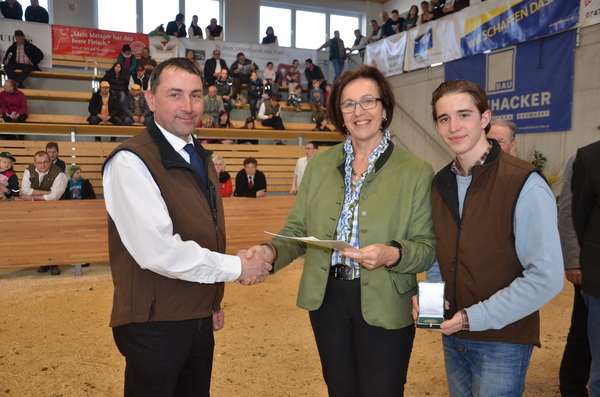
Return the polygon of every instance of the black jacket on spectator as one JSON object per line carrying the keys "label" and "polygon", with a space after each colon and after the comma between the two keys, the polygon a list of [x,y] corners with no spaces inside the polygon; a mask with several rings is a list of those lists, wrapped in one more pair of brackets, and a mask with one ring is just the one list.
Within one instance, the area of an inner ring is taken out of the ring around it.
{"label": "black jacket on spectator", "polygon": [[49,15],[46,9],[38,5],[37,7],[28,6],[25,11],[25,20],[29,22],[49,23]]}
{"label": "black jacket on spectator", "polygon": [[165,33],[168,35],[174,35],[175,32],[178,32],[178,38],[183,38],[187,37],[187,30],[185,24],[182,24],[178,31],[177,26],[177,25],[176,21],[170,21],[167,25],[167,27]]}
{"label": "black jacket on spectator", "polygon": [[5,0],[0,3],[0,10],[3,16],[7,19],[22,20],[23,14],[22,7],[18,1],[15,2],[12,8],[8,6],[8,4]]}
{"label": "black jacket on spectator", "polygon": [[[216,61],[217,61],[214,57],[209,59],[205,62],[204,70],[204,74],[206,82],[209,86],[214,84],[215,80],[217,79],[213,76],[215,72],[216,66]],[[219,59],[219,64],[220,62],[221,69],[227,69],[227,65],[225,61],[223,59]]]}
{"label": "black jacket on spectator", "polygon": [[235,190],[234,195],[241,197],[256,197],[256,192],[259,190],[267,190],[267,184],[265,174],[257,169],[253,178],[254,186],[252,190],[249,189],[248,184],[248,177],[244,169],[242,169],[237,173],[236,178]]}
{"label": "black jacket on spectator", "polygon": [[[24,44],[24,50],[26,55],[32,63],[35,70],[39,71],[40,69],[37,65],[43,60],[44,56],[43,52],[37,47],[33,44],[25,40]],[[5,61],[10,53],[12,57],[8,58],[9,64],[16,63],[17,51],[17,43],[15,42],[7,49],[6,54],[4,59]]]}
{"label": "black jacket on spectator", "polygon": [[[91,98],[88,106],[88,110],[91,116],[97,116],[100,112],[102,108],[102,99],[101,94],[98,92],[93,94]],[[120,103],[118,97],[110,93],[108,106],[109,108],[109,114],[112,118],[117,117],[122,117],[122,111]]]}

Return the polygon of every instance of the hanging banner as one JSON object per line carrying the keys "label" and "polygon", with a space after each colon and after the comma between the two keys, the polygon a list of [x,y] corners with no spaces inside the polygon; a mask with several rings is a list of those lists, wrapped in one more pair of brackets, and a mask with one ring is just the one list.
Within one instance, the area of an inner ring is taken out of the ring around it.
{"label": "hanging banner", "polygon": [[133,53],[139,58],[143,48],[149,45],[148,34],[143,34],[112,31],[57,25],[52,25],[52,50],[55,54],[93,57],[112,58],[116,60],[118,56],[122,51],[122,47],[125,43],[130,45]]}
{"label": "hanging banner", "polygon": [[463,57],[469,56],[496,49],[566,30],[577,25],[578,21],[580,1],[570,0],[522,0],[517,2],[501,1],[480,3],[479,7],[469,7],[459,14],[463,27],[463,34],[459,41]]}
{"label": "hanging banner", "polygon": [[453,18],[444,18],[441,20],[431,21],[425,24],[420,25],[408,31],[408,36],[406,45],[405,66],[404,70],[408,71],[427,67],[433,64],[460,58],[460,48],[457,40],[461,33],[457,29],[458,25]]}
{"label": "hanging banner", "polygon": [[487,54],[476,55],[445,64],[445,80],[466,79],[472,81],[484,88],[488,94],[491,109],[494,116],[515,122],[520,133],[535,132],[562,131],[571,129],[576,28],[563,33],[497,50]]}
{"label": "hanging banner", "polygon": [[580,22],[580,26],[584,27],[600,23],[600,0],[581,0],[580,11],[580,17],[579,15]]}
{"label": "hanging banner", "polygon": [[27,41],[30,42],[40,49],[45,56],[38,66],[42,69],[48,69],[52,67],[52,46],[50,25],[41,23],[24,22],[10,19],[1,19],[0,28],[0,63],[3,60],[9,47],[15,42],[14,34],[15,30],[22,30]]}
{"label": "hanging banner", "polygon": [[403,67],[406,44],[407,32],[400,32],[402,33],[390,36],[388,40],[380,40],[369,46],[369,51],[365,52],[364,64],[378,68],[386,77],[397,75],[403,73]]}

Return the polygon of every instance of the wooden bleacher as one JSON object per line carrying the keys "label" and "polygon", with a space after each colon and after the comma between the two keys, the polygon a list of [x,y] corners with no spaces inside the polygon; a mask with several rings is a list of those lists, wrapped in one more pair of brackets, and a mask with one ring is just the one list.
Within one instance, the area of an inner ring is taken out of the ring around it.
{"label": "wooden bleacher", "polygon": [[[0,250],[4,259],[0,262],[0,267],[8,268],[30,267],[44,265],[63,265],[87,263],[108,262],[107,222],[108,218],[103,200],[72,200],[49,202],[7,202],[3,204],[3,222],[10,225],[10,233],[0,240]],[[293,203],[294,196],[269,196],[257,199],[232,197],[223,199],[226,225],[227,245],[227,253],[231,254],[270,239],[262,232],[269,231],[275,232],[280,229]]]}
{"label": "wooden bleacher", "polygon": [[52,60],[53,66],[60,66],[71,67],[86,70],[92,70],[95,68],[109,70],[116,61],[116,59],[112,58],[94,57],[84,56],[66,55],[52,54]]}
{"label": "wooden bleacher", "polygon": [[[232,145],[210,144],[203,145],[224,158],[234,186],[236,173],[242,168],[243,160],[247,157],[253,157],[257,159],[259,169],[265,173],[268,185],[268,192],[284,193],[289,191],[294,172],[297,159],[305,155],[303,146],[291,145],[252,145],[236,144]],[[74,163],[81,166],[84,177],[91,182],[96,194],[103,195],[101,168],[107,157],[119,144],[111,142],[69,142],[59,141],[59,157],[69,165]],[[20,178],[27,165],[32,163],[33,155],[39,150],[44,150],[47,141],[30,141],[2,140],[0,144],[0,151],[9,151],[16,159],[15,170]]]}

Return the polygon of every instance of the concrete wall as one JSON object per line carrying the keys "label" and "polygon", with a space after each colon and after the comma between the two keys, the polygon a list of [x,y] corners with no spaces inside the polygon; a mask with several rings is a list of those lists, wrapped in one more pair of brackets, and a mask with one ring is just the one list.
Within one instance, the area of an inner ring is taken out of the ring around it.
{"label": "concrete wall", "polygon": [[[572,127],[570,131],[517,134],[518,156],[528,161],[532,160],[532,153],[534,149],[542,152],[549,159],[544,171],[547,175],[556,170],[561,177],[567,158],[580,147],[600,139],[600,133],[598,129],[600,125],[600,76],[597,72],[600,67],[600,24],[580,30],[579,44],[575,52],[574,100],[572,110]],[[447,164],[453,157],[438,136],[431,118],[431,93],[444,79],[443,66],[415,71],[391,78],[390,82],[394,85],[397,103],[408,113],[396,109],[391,129],[396,135],[397,141],[410,151],[431,162],[436,170]],[[552,187],[556,194],[561,186],[559,182]],[[560,84],[559,80],[554,84]]]}

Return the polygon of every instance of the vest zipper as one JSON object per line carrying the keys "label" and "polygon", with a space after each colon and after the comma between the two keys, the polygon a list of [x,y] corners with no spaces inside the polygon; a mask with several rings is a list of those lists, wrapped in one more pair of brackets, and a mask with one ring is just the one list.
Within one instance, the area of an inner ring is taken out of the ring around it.
{"label": "vest zipper", "polygon": [[154,312],[154,306],[156,302],[156,298],[153,298],[150,304],[149,309],[148,318],[148,322],[150,322],[152,321],[152,317]]}

